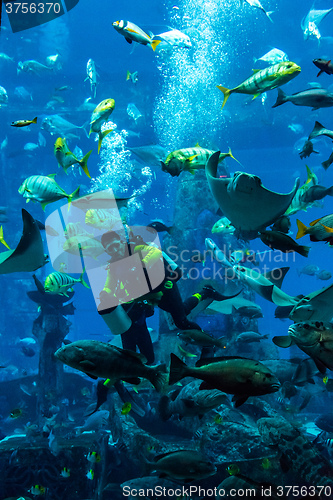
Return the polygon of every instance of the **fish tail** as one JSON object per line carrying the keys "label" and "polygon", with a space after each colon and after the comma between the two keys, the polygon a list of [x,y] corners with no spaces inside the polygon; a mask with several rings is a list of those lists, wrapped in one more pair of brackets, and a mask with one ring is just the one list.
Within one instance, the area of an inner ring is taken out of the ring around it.
{"label": "fish tail", "polygon": [[188,367],[187,366],[184,362],[173,353],[171,353],[171,361],[170,368],[169,381],[169,385],[175,384],[177,382],[186,376],[187,376]]}
{"label": "fish tail", "polygon": [[127,82],[130,78],[131,74],[129,70],[127,70],[126,80]]}
{"label": "fish tail", "polygon": [[241,163],[233,156],[230,146],[229,148],[228,155],[237,162],[241,165]]}
{"label": "fish tail", "polygon": [[150,375],[149,376],[149,380],[158,392],[162,392],[163,389],[166,383],[167,375],[166,370],[166,366],[165,364],[161,364],[156,366],[151,367]]}
{"label": "fish tail", "polygon": [[78,187],[72,194],[68,195],[68,210],[69,210],[72,200],[77,198],[79,195],[80,186],[78,186]]}
{"label": "fish tail", "polygon": [[308,138],[308,140],[310,140],[320,135],[322,135],[322,132],[325,128],[322,124],[317,121],[316,121],[313,129]]}
{"label": "fish tail", "polygon": [[37,117],[35,117],[32,121],[32,123],[35,123],[36,125],[37,121]]}
{"label": "fish tail", "polygon": [[161,40],[153,40],[150,45],[151,45],[151,46],[153,50],[154,51],[155,51],[157,46],[161,43]]}
{"label": "fish tail", "polygon": [[306,165],[307,175],[307,182],[306,180],[305,184],[309,184],[312,180],[316,178],[316,176],[312,171],[308,165]]}
{"label": "fish tail", "polygon": [[170,406],[170,401],[169,396],[165,395],[160,398],[158,405],[158,409],[160,416],[163,421],[167,421],[172,416],[172,412]]}
{"label": "fish tail", "polygon": [[274,11],[266,11],[266,15],[271,22],[273,23],[275,22],[271,19],[270,15],[274,13]]}
{"label": "fish tail", "polygon": [[87,162],[89,157],[92,152],[92,150],[91,150],[79,161],[78,162],[82,168],[85,174],[90,178],[91,178],[91,176],[88,169]]}
{"label": "fish tail", "polygon": [[308,233],[308,229],[306,225],[299,220],[297,219],[296,221],[298,230],[297,232],[296,239],[298,239],[302,237]]}
{"label": "fish tail", "polygon": [[81,274],[79,279],[83,286],[84,286],[89,289],[90,289],[90,286],[84,281],[83,276],[85,272],[85,268],[84,268],[82,273]]}
{"label": "fish tail", "polygon": [[309,252],[311,248],[312,247],[306,246],[299,246],[298,249],[298,253],[303,256],[306,257],[308,257]]}
{"label": "fish tail", "polygon": [[4,239],[3,232],[3,226],[1,226],[0,229],[0,242],[10,250],[10,247],[9,246]]}
{"label": "fish tail", "polygon": [[227,88],[220,85],[218,85],[217,88],[224,94],[224,98],[223,103],[221,109],[225,106],[226,102],[230,95],[232,91],[232,90]]}
{"label": "fish tail", "polygon": [[113,131],[113,129],[108,129],[110,130],[101,131],[99,132],[98,149],[98,154],[99,154],[102,142],[105,136],[109,134],[109,133]]}
{"label": "fish tail", "polygon": [[275,103],[272,107],[273,108],[274,108],[281,105],[286,102],[287,102],[288,98],[286,94],[279,88],[278,89],[278,94],[277,99]]}
{"label": "fish tail", "polygon": [[321,164],[325,171],[328,169],[332,162],[330,159],[329,157],[329,159],[323,162],[321,163],[323,164]]}

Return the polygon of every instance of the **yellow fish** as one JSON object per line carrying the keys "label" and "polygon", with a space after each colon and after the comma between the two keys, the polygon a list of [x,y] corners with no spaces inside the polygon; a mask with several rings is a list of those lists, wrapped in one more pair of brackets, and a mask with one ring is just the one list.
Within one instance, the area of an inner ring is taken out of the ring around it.
{"label": "yellow fish", "polygon": [[122,407],[121,414],[123,415],[127,415],[131,410],[131,404],[130,402],[126,402]]}

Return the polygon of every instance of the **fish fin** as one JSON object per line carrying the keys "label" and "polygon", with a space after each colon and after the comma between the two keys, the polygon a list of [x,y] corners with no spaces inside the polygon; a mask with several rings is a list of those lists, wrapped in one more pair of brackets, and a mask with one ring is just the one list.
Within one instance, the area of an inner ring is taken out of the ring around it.
{"label": "fish fin", "polygon": [[318,78],[324,71],[322,70],[320,70],[317,75]]}
{"label": "fish fin", "polygon": [[275,103],[272,107],[273,108],[274,108],[281,105],[286,102],[287,102],[288,98],[288,97],[279,87],[278,90],[278,94],[277,99]]}
{"label": "fish fin", "polygon": [[57,174],[55,173],[53,174],[48,174],[47,177],[48,177],[54,180],[54,179]]}
{"label": "fish fin", "polygon": [[316,176],[315,175],[312,171],[308,165],[306,165],[307,175],[307,182],[306,180],[305,185],[310,183]]}
{"label": "fish fin", "polygon": [[167,378],[166,370],[166,366],[165,364],[161,364],[156,366],[151,366],[151,371],[149,376],[149,380],[158,392],[162,392],[165,386]]}
{"label": "fish fin", "polygon": [[72,194],[68,195],[68,210],[69,210],[72,200],[77,198],[79,195],[80,186],[78,186],[78,187]]}
{"label": "fish fin", "polygon": [[311,223],[308,225],[312,227],[313,226],[317,223],[322,219],[322,218],[323,217],[319,218],[311,222]]}
{"label": "fish fin", "polygon": [[131,39],[127,37],[125,37],[125,40],[130,44],[132,44],[132,39]]}
{"label": "fish fin", "polygon": [[261,93],[258,93],[254,95],[253,96],[252,100],[256,99]]}
{"label": "fish fin", "polygon": [[266,11],[265,13],[269,20],[273,23],[275,22],[271,19],[270,15],[274,13],[274,11]]}
{"label": "fish fin", "polygon": [[273,343],[279,347],[283,348],[287,348],[291,346],[293,343],[293,342],[292,338],[288,335],[286,336],[276,336],[272,338]]}
{"label": "fish fin", "polygon": [[233,156],[230,146],[228,152],[229,153],[227,153],[229,157],[230,157],[235,160],[235,161],[241,165],[243,165]]}
{"label": "fish fin", "polygon": [[94,370],[96,369],[96,365],[92,362],[88,360],[84,360],[80,362],[79,363],[80,367],[81,367],[85,370]]}
{"label": "fish fin", "polygon": [[173,385],[174,384],[186,376],[188,369],[187,365],[179,358],[173,353],[171,353],[170,356],[171,362],[170,366],[169,385]]}
{"label": "fish fin", "polygon": [[221,109],[225,106],[226,102],[230,95],[232,91],[232,90],[227,88],[220,85],[218,85],[217,88],[224,94],[224,98],[223,103]]}
{"label": "fish fin", "polygon": [[331,228],[322,224],[320,225],[324,228],[327,233],[333,233],[333,228]]}
{"label": "fish fin", "polygon": [[96,380],[98,379],[98,377],[88,373],[85,374],[91,378],[91,379]]}
{"label": "fish fin", "polygon": [[[289,267],[283,267],[281,268],[276,268],[269,272],[264,274],[265,279],[266,278],[272,283],[279,288],[281,288],[284,278],[289,270],[291,268]],[[275,275],[277,275],[276,279]]]}
{"label": "fish fin", "polygon": [[90,156],[92,152],[92,150],[91,150],[80,160],[78,162],[81,167],[86,175],[90,178],[91,178],[91,176],[88,169],[87,163],[88,159]]}
{"label": "fish fin", "polygon": [[311,249],[311,247],[307,246],[299,246],[298,249],[298,253],[303,256],[306,257],[308,257],[308,255]]}
{"label": "fish fin", "polygon": [[44,211],[45,211],[45,207],[50,203],[48,202],[44,202],[40,204],[42,205],[41,206],[43,210]]}
{"label": "fish fin", "polygon": [[84,281],[83,276],[85,272],[85,268],[81,274],[79,279],[83,286],[89,289],[90,289],[90,286]]}
{"label": "fish fin", "polygon": [[253,74],[254,74],[260,71],[259,69],[252,69]]}
{"label": "fish fin", "polygon": [[161,40],[153,40],[150,45],[151,45],[151,46],[153,50],[154,51],[155,51],[157,46],[161,43]]}
{"label": "fish fin", "polygon": [[242,396],[234,395],[232,399],[235,403],[235,408],[239,407],[240,406],[246,402],[248,398],[248,396]]}
{"label": "fish fin", "polygon": [[297,232],[296,239],[298,239],[302,237],[308,233],[308,229],[306,225],[299,220],[297,219],[296,221],[298,230]]}
{"label": "fish fin", "polygon": [[0,242],[10,250],[10,247],[9,246],[4,239],[3,232],[3,226],[1,226],[0,229]]}
{"label": "fish fin", "polygon": [[107,135],[114,130],[113,129],[109,129],[102,132],[101,131],[99,132],[98,149],[98,154],[99,154],[102,142],[106,135]]}
{"label": "fish fin", "polygon": [[189,162],[193,161],[193,159],[195,159],[198,155],[199,154],[194,154],[196,155],[193,155],[189,157],[188,157],[186,161]]}

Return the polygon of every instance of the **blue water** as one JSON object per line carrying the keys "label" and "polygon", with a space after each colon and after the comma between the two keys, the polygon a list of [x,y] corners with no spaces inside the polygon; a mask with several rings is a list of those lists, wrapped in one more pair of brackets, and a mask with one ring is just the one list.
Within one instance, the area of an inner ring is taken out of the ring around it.
{"label": "blue water", "polygon": [[[170,151],[199,144],[203,147],[226,152],[229,147],[242,166],[228,158],[226,162],[231,173],[240,170],[259,176],[266,188],[283,193],[291,191],[297,176],[303,184],[306,179],[305,164],[315,171],[320,184],[328,187],[333,184],[333,166],[326,171],[320,165],[332,152],[331,140],[323,137],[314,141],[314,149],[320,152],[301,161],[295,146],[303,143],[310,133],[316,120],[333,130],[332,108],[313,110],[288,103],[272,110],[278,91],[269,91],[264,105],[260,95],[253,103],[250,96],[232,94],[222,112],[223,95],[215,86],[235,87],[251,75],[252,69],[265,68],[264,62],[253,62],[274,47],[281,49],[302,68],[301,74],[282,88],[288,95],[309,88],[310,81],[332,90],[333,77],[324,74],[317,78],[317,69],[311,61],[315,58],[331,59],[333,47],[328,41],[304,40],[300,22],[313,5],[312,0],[262,0],[266,11],[272,11],[272,24],[263,12],[237,0],[185,0],[160,2],[131,0],[114,2],[81,0],[74,9],[57,20],[41,26],[12,34],[7,16],[3,14],[3,29],[0,35],[0,51],[13,58],[14,62],[0,61],[0,84],[8,92],[8,103],[0,106],[0,143],[7,142],[0,151],[1,184],[0,205],[7,207],[8,222],[3,223],[5,239],[13,249],[18,243],[22,230],[21,209],[26,207],[34,218],[43,221],[55,208],[50,204],[44,213],[39,204],[27,203],[18,193],[19,185],[29,176],[57,173],[57,181],[69,194],[80,184],[84,193],[107,185],[127,197],[135,190],[139,195],[131,206],[130,223],[144,225],[155,219],[162,219],[167,225],[173,222],[178,180],[156,167],[147,167],[136,179],[135,172],[145,167],[135,163],[126,148],[158,143]],[[67,176],[58,167],[53,152],[54,141],[57,137],[40,128],[41,121],[49,115],[58,114],[76,125],[89,127],[91,112],[76,109],[88,98],[96,104],[109,97],[115,99],[115,109],[109,120],[116,125],[116,133],[125,130],[132,132],[123,142],[123,155],[115,158],[109,139],[105,139],[99,156],[93,134],[89,137],[81,130],[78,138],[68,141],[72,152],[77,145],[84,153],[94,150],[88,162],[91,180],[76,170]],[[30,336],[36,306],[26,298],[25,292],[33,287],[30,272],[1,276],[0,298],[2,306],[0,336],[1,351],[0,365],[12,364],[32,374],[36,373],[39,357],[27,358],[15,348],[15,339]],[[155,55],[150,47],[128,43],[112,26],[113,21],[126,19],[155,34],[176,28],[189,33],[194,48],[175,52],[163,59]],[[321,281],[314,276],[298,275],[297,271],[309,263],[333,273],[332,250],[325,242],[310,243],[307,235],[300,243],[312,246],[308,259],[296,254],[289,261],[291,268],[284,281],[283,290],[290,295],[307,294],[333,282]],[[70,339],[91,338],[106,341],[112,336],[98,313],[91,291],[76,285]],[[264,317],[258,320],[258,331],[273,335],[286,335],[290,320],[282,321],[274,318],[275,306],[256,295],[256,301],[262,308]],[[50,75],[17,74],[18,61],[36,60],[44,64],[46,56],[60,54],[61,68]],[[293,239],[297,234],[296,218],[307,224],[333,211],[333,199],[327,196],[321,205],[291,216]],[[86,77],[87,59],[94,59],[98,73],[96,98],[92,93]],[[38,115],[38,124],[23,128],[9,127],[12,120],[31,119]],[[134,103],[144,117],[136,124],[126,112],[128,103]],[[42,133],[47,145],[30,152],[24,150],[25,143],[38,143],[38,133]],[[331,37],[331,14],[319,24],[322,37]],[[73,90],[55,93],[65,100],[48,106],[56,87],[69,85]],[[15,93],[15,87],[24,87],[33,97],[26,100],[19,99]],[[36,273],[42,281],[53,270],[50,263]],[[257,239],[250,242],[250,248],[260,252],[268,248]],[[137,72],[139,79],[136,85],[126,79],[126,71]],[[323,0],[315,2],[315,9],[329,9],[332,3]],[[157,311],[148,324],[158,330],[159,316]],[[291,131],[290,124],[301,124],[302,133]],[[204,237],[214,237],[209,226]],[[288,352],[281,352],[281,357],[288,357]]]}

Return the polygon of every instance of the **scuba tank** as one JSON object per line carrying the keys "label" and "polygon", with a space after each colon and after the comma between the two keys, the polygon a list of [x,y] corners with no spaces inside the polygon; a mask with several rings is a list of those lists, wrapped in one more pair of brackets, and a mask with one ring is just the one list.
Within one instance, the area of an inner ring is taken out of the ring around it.
{"label": "scuba tank", "polygon": [[113,335],[117,335],[125,333],[131,326],[132,322],[128,315],[122,306],[118,304],[112,311],[105,314],[100,314]]}

